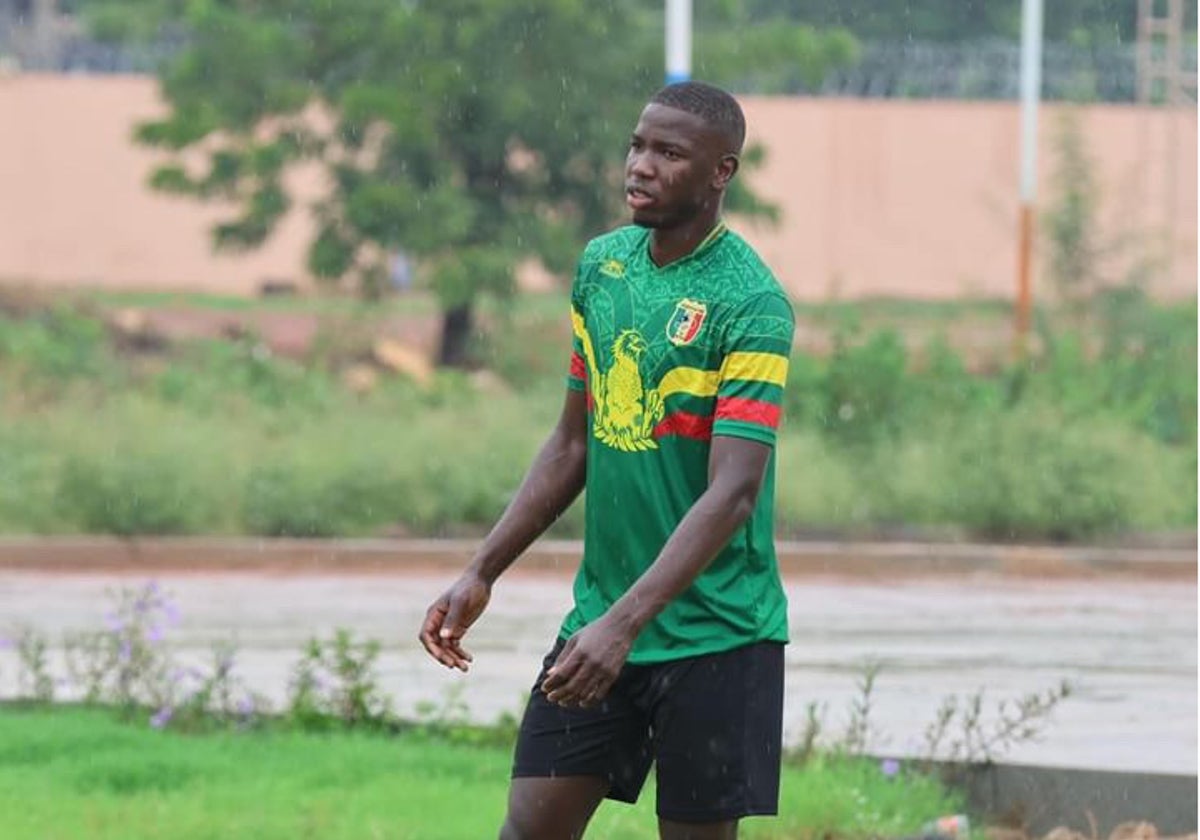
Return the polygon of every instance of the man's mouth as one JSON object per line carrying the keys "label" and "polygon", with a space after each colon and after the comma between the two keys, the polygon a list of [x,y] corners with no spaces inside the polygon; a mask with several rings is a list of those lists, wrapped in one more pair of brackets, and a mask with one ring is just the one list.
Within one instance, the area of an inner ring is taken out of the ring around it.
{"label": "man's mouth", "polygon": [[628,206],[635,210],[643,209],[653,204],[656,199],[650,193],[640,188],[631,186],[626,188],[626,202]]}

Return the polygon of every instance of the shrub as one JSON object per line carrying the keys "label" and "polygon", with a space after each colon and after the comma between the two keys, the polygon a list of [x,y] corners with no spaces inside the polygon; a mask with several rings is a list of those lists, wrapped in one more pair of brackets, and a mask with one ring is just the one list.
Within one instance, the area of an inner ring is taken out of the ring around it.
{"label": "shrub", "polygon": [[826,374],[826,408],[827,428],[833,439],[845,443],[863,445],[896,435],[902,426],[908,392],[907,355],[902,339],[893,330],[874,333],[863,344],[851,344],[843,337],[839,337]]}
{"label": "shrub", "polygon": [[126,536],[198,533],[211,520],[206,492],[188,463],[188,453],[121,449],[107,454],[75,455],[68,457],[61,472],[56,493],[57,503],[63,519],[77,524],[82,531]]}
{"label": "shrub", "polygon": [[1086,538],[1124,530],[1151,529],[1195,519],[1196,493],[1194,474],[1189,474],[1182,459],[1157,442],[1106,418],[1072,416],[1050,407],[1036,406],[976,417],[964,426],[958,436],[946,441],[946,450],[957,472],[944,474],[952,486],[945,516],[985,535],[1000,537],[1030,536],[1057,539]]}

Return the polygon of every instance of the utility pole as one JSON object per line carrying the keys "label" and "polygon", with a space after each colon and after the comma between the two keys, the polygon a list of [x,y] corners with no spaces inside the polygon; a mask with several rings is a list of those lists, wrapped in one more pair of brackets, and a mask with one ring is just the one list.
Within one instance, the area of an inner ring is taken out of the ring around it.
{"label": "utility pole", "polygon": [[1043,14],[1043,0],[1023,0],[1020,73],[1021,119],[1020,200],[1018,226],[1018,259],[1017,302],[1015,324],[1017,356],[1024,356],[1032,315],[1032,263],[1037,175],[1038,113],[1041,89]]}
{"label": "utility pole", "polygon": [[665,77],[668,84],[689,80],[691,76],[692,36],[692,0],[666,0],[665,16],[666,20],[665,66],[666,70]]}
{"label": "utility pole", "polygon": [[[1146,114],[1142,122],[1143,163],[1147,168],[1147,181],[1151,181],[1155,172],[1162,177],[1163,215],[1162,219],[1163,267],[1169,277],[1173,271],[1176,246],[1175,212],[1178,206],[1179,190],[1177,167],[1179,156],[1178,114],[1189,100],[1188,89],[1194,101],[1196,78],[1183,70],[1182,55],[1184,0],[1138,0],[1137,82],[1137,101],[1142,107],[1159,109],[1158,115]],[[1161,146],[1156,151],[1150,137],[1152,124],[1162,126]]]}

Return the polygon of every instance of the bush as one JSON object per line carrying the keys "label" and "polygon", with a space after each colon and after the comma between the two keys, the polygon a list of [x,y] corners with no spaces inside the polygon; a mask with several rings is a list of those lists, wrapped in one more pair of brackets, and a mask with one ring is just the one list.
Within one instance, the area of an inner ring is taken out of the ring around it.
{"label": "bush", "polygon": [[106,456],[71,455],[63,466],[56,494],[58,506],[65,521],[76,523],[81,531],[125,536],[187,534],[200,532],[211,520],[205,488],[197,482],[195,472],[189,467],[185,453],[136,450],[117,450]]}
{"label": "bush", "polygon": [[[532,326],[561,321],[559,302],[548,298],[492,320],[509,330],[491,344],[498,365],[524,386],[515,394],[492,382],[483,391],[465,373],[440,372],[427,387],[384,376],[369,394],[353,394],[339,386],[334,372],[266,355],[255,341],[198,342],[132,367],[111,353],[96,322],[68,313],[0,323],[0,365],[7,386],[0,429],[0,530],[7,533],[250,534],[266,536],[479,535],[500,516],[561,407],[567,338]],[[867,335],[846,328],[828,360],[798,353],[792,358],[777,465],[777,524],[781,534],[877,531],[912,526],[998,538],[1083,539],[1121,531],[1194,527],[1196,504],[1196,305],[1160,307],[1125,289],[1099,301],[1088,331],[1048,333],[1044,354],[996,376],[971,372],[946,341],[936,339],[910,354],[897,331]],[[554,536],[582,535],[584,510],[577,504],[553,527]],[[99,387],[69,377],[91,365],[105,377]]]}
{"label": "bush", "polygon": [[948,461],[957,471],[942,474],[953,490],[947,494],[944,516],[982,534],[995,537],[1042,537],[1054,539],[1077,539],[1124,531],[1161,528],[1196,520],[1196,485],[1186,463],[1162,444],[1104,417],[1072,416],[1052,408],[1036,406],[977,417],[963,426],[959,435],[946,441]]}
{"label": "bush", "polygon": [[246,404],[266,408],[296,410],[312,413],[326,409],[336,401],[335,385],[323,371],[305,368],[287,359],[273,356],[266,346],[249,338],[235,342],[205,341],[186,348],[153,378],[151,388],[162,400],[204,413],[226,411],[231,405]]}
{"label": "bush", "polygon": [[909,392],[907,369],[907,354],[902,340],[893,330],[873,334],[865,343],[855,345],[840,336],[828,366],[825,379],[825,413],[828,431],[834,440],[850,444],[866,445],[898,434],[903,424]]}
{"label": "bush", "polygon": [[386,462],[339,463],[336,458],[314,458],[292,457],[254,467],[248,475],[243,495],[242,520],[248,533],[263,536],[326,537],[367,533],[373,529],[394,522],[404,508],[404,502],[409,490]]}
{"label": "bush", "polygon": [[0,317],[0,358],[29,377],[57,380],[96,377],[112,367],[113,357],[105,341],[106,331],[103,321],[67,307],[58,307],[24,320],[16,320]]}

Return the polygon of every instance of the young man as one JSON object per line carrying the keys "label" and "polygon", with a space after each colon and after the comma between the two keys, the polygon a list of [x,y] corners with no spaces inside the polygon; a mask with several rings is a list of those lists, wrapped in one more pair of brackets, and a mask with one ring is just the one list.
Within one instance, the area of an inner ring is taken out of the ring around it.
{"label": "young man", "polygon": [[602,798],[635,801],[652,762],[657,764],[659,832],[665,840],[735,838],[739,817],[777,812],[787,608],[773,547],[773,449],[794,326],[789,299],[751,248],[720,221],[721,198],[737,170],[745,131],[743,112],[730,94],[708,85],[688,81],[661,89],[643,111],[632,136],[626,163],[626,197],[635,223],[592,241],[583,253],[572,291],[573,350],[565,408],[512,502],[460,579],[429,608],[419,637],[428,653],[446,666],[466,671],[471,658],[460,641],[485,608],[495,579],[587,488],[584,556],[574,584],[575,603],[534,685],[520,730],[502,840],[563,840],[580,837]]}

